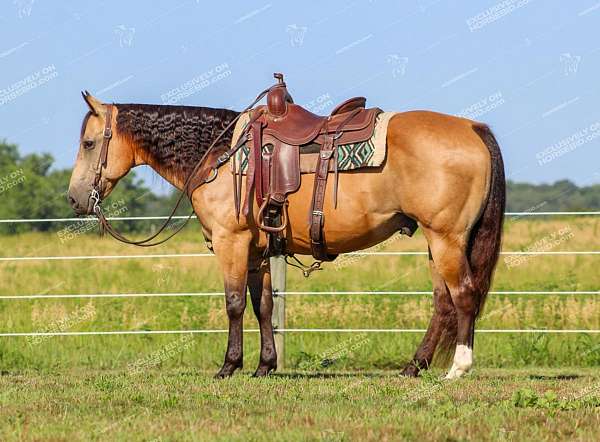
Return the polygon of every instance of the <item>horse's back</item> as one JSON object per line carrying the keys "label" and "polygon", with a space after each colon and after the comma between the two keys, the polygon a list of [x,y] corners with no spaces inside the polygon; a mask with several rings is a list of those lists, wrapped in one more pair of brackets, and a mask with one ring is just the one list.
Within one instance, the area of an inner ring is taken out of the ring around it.
{"label": "horse's back", "polygon": [[417,156],[446,154],[453,153],[457,155],[455,159],[457,164],[489,158],[488,150],[474,128],[485,124],[464,118],[430,111],[417,110],[415,111],[399,112],[392,117],[389,123],[387,140],[389,149],[401,148],[405,153]]}

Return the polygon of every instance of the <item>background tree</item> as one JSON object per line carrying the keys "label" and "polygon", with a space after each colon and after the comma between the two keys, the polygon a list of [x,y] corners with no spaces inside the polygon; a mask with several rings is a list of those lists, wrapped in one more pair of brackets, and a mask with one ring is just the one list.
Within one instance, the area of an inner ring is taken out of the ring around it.
{"label": "background tree", "polygon": [[[67,191],[71,173],[70,169],[52,169],[53,157],[49,154],[32,154],[21,156],[16,145],[0,141],[0,219],[63,218],[74,217],[73,212],[67,200]],[[133,216],[168,213],[166,209],[158,210],[165,205],[160,202],[169,198],[157,197],[134,173],[130,173],[119,182],[119,184],[104,204],[107,215]],[[59,223],[4,223],[0,224],[0,233],[17,233],[23,231],[37,231],[56,230],[64,227]],[[142,226],[138,223],[130,221],[120,223],[119,228],[129,231],[141,230]]]}

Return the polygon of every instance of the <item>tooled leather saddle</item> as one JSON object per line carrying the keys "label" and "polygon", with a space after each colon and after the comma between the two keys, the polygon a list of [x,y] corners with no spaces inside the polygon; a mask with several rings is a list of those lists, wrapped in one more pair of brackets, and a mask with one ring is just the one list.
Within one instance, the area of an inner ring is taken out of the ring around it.
{"label": "tooled leather saddle", "polygon": [[[281,74],[276,73],[277,84],[268,92],[266,105],[258,106],[250,111],[250,150],[246,182],[246,193],[243,210],[244,214],[248,214],[253,190],[259,209],[257,220],[258,227],[267,233],[268,239],[267,255],[285,254],[285,242],[288,219],[287,215],[288,195],[297,191],[301,182],[300,158],[302,153],[318,152],[317,164],[314,168],[315,178],[309,217],[309,229],[312,256],[318,261],[331,261],[337,256],[329,254],[323,229],[325,221],[323,210],[327,183],[330,172],[334,174],[333,205],[337,208],[338,174],[338,146],[366,141],[373,135],[377,113],[383,112],[378,108],[365,109],[366,99],[362,97],[352,98],[335,107],[329,116],[319,116],[294,103]],[[241,189],[241,170],[235,177],[237,189]],[[236,209],[239,215],[241,197],[237,191]]]}

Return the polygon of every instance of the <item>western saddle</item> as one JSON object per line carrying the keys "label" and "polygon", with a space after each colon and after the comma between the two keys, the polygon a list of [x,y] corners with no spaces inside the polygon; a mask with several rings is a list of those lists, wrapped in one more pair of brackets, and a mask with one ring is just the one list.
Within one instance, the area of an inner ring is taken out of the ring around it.
{"label": "western saddle", "polygon": [[[287,212],[288,201],[286,196],[299,190],[301,179],[300,155],[305,152],[318,152],[313,192],[309,218],[309,228],[312,255],[318,261],[329,261],[335,259],[336,255],[328,254],[323,228],[325,223],[323,211],[327,183],[330,170],[334,175],[333,202],[337,208],[338,166],[338,146],[366,141],[372,136],[377,114],[382,111],[377,108],[365,109],[366,99],[362,97],[352,98],[336,106],[329,116],[319,116],[294,103],[288,91],[282,74],[276,73],[277,84],[270,89],[267,95],[267,104],[256,107],[250,111],[249,144],[250,150],[246,180],[246,193],[243,210],[244,214],[248,215],[252,189],[259,208],[257,226],[268,234],[267,255],[285,254],[285,233],[288,221]],[[242,172],[234,167],[234,181],[236,200],[236,210],[239,217]]]}

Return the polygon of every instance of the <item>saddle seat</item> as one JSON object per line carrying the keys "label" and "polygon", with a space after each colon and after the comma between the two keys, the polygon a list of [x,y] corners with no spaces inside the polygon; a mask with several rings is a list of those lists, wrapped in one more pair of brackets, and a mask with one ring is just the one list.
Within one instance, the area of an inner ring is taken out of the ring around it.
{"label": "saddle seat", "polygon": [[[267,105],[259,106],[253,111],[264,113],[265,126],[263,133],[271,136],[284,143],[299,146],[313,142],[323,144],[325,134],[335,134],[343,126],[338,144],[348,144],[361,141],[369,137],[372,132],[376,115],[381,111],[377,108],[365,109],[366,97],[355,97],[347,100],[336,106],[329,116],[319,116],[294,103],[287,89],[282,77],[275,77],[281,80],[279,84],[270,91],[267,97]],[[351,120],[347,122],[350,112],[356,112]]]}

